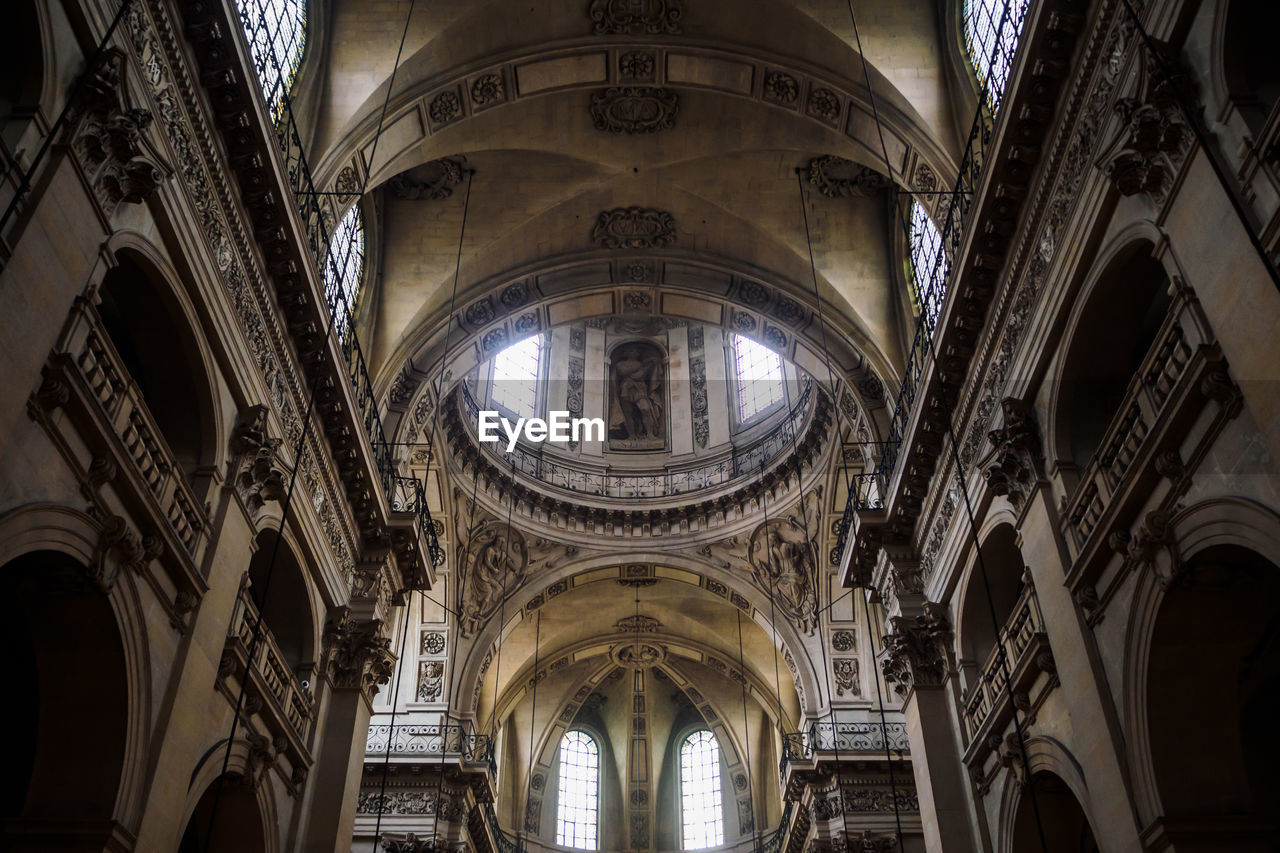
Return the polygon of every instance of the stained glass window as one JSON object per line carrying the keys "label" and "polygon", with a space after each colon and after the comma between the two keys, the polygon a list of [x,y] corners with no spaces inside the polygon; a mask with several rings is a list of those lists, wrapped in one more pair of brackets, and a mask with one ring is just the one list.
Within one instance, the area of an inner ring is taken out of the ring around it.
{"label": "stained glass window", "polygon": [[329,253],[323,271],[326,299],[331,309],[336,311],[334,327],[340,338],[345,331],[349,314],[354,311],[359,294],[364,271],[365,247],[363,219],[357,203],[348,211],[330,235]]}
{"label": "stained glass window", "polygon": [[913,200],[910,215],[910,257],[912,294],[928,327],[933,328],[939,316],[945,295],[946,280],[949,267],[949,260],[943,251],[941,235],[925,207]]}
{"label": "stained glass window", "polygon": [[534,336],[505,348],[494,357],[493,363],[491,399],[493,403],[520,417],[532,418],[536,413],[537,389],[543,342],[542,336]]}
{"label": "stained glass window", "polygon": [[273,120],[278,119],[283,107],[284,99],[293,82],[301,62],[305,45],[306,27],[306,0],[237,0],[238,11],[269,112]]}
{"label": "stained glass window", "polygon": [[739,422],[744,423],[782,401],[784,397],[784,380],[781,359],[776,353],[751,339],[735,334],[732,339]]}
{"label": "stained glass window", "polygon": [[966,48],[980,86],[986,93],[989,105],[993,111],[998,107],[1012,68],[1028,0],[964,0],[964,32]]}
{"label": "stained glass window", "polygon": [[564,846],[588,850],[597,850],[599,775],[599,752],[595,740],[582,730],[567,732],[561,741],[559,753],[559,778],[557,800],[556,843]]}
{"label": "stained glass window", "polygon": [[722,845],[724,841],[720,766],[720,754],[717,741],[710,731],[702,730],[690,734],[683,742],[680,753],[681,780],[682,848],[686,850],[699,850]]}

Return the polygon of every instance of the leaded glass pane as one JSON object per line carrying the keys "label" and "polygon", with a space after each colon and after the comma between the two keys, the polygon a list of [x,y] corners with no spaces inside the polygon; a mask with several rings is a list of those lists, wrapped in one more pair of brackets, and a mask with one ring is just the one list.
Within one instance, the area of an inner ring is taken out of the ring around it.
{"label": "leaded glass pane", "polygon": [[252,58],[268,109],[273,121],[279,118],[286,95],[292,84],[301,62],[305,45],[306,25],[306,0],[237,0],[237,6]]}
{"label": "leaded glass pane", "polygon": [[735,334],[732,339],[736,384],[739,422],[744,423],[782,401],[784,397],[784,380],[781,359],[776,353],[751,339]]}
{"label": "leaded glass pane", "polygon": [[910,243],[911,280],[914,298],[929,329],[933,328],[939,316],[945,295],[946,280],[949,267],[949,260],[943,251],[941,235],[925,207],[913,200],[911,208]]}
{"label": "leaded glass pane", "polygon": [[534,336],[512,345],[501,351],[494,357],[493,366],[491,399],[493,403],[520,417],[533,418],[536,413],[537,387],[543,341],[541,336]]}
{"label": "leaded glass pane", "polygon": [[582,731],[570,731],[562,739],[559,752],[559,778],[557,800],[556,843],[564,846],[589,850],[597,850],[599,775],[599,751],[594,739]]}
{"label": "leaded glass pane", "polygon": [[719,747],[711,731],[703,730],[689,735],[682,744],[680,754],[681,782],[682,846],[684,850],[699,850],[722,845],[724,841]]}
{"label": "leaded glass pane", "polygon": [[964,34],[969,57],[980,85],[987,94],[988,101],[992,111],[998,107],[1010,74],[1028,0],[965,0],[964,13]]}
{"label": "leaded glass pane", "polygon": [[359,294],[364,271],[365,245],[363,222],[358,205],[354,205],[336,226],[330,237],[329,250],[323,272],[326,299],[331,309],[335,312],[334,327],[340,338],[346,330],[349,315],[354,311]]}

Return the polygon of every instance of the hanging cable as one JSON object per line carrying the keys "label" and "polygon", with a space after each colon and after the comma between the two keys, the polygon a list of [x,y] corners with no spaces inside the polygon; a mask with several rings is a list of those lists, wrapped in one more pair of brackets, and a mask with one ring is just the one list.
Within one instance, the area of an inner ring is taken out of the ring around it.
{"label": "hanging cable", "polygon": [[406,675],[405,658],[404,652],[406,647],[409,625],[412,620],[412,596],[406,596],[406,603],[401,612],[404,623],[402,627],[396,670],[393,680],[390,704],[391,714],[388,726],[388,736],[386,749],[384,755],[374,835],[374,849],[381,840],[380,830],[382,818],[385,808],[385,794],[389,771],[391,753],[395,738],[394,732],[397,713],[399,692]]}
{"label": "hanging cable", "polygon": [[[770,624],[772,631],[773,653],[773,659],[775,674],[775,700],[778,716],[777,722],[780,733],[785,737],[785,730],[783,726],[784,713],[782,708],[780,694],[780,672],[778,664],[778,649],[779,641],[777,629],[775,601],[776,597],[776,574],[778,567],[769,568],[767,555],[766,566],[770,579],[769,597],[770,601]],[[766,555],[768,553],[769,520],[767,502],[767,493],[764,487],[764,479],[765,463],[762,458],[760,468],[762,508],[764,519],[763,529],[765,533]]]}
{"label": "hanging cable", "polygon": [[[490,720],[490,738],[492,742],[496,728],[498,705],[497,701],[500,684],[500,673],[503,642],[503,634],[505,626],[505,608],[507,596],[507,579],[508,573],[505,568],[506,558],[510,552],[510,542],[512,515],[515,501],[514,492],[510,492],[508,496],[508,510],[506,522],[506,534],[503,541],[504,557],[504,568],[500,593],[501,597],[499,615],[498,633],[495,656],[495,683],[494,705]],[[515,482],[515,463],[513,458],[511,464],[511,478]]]}
{"label": "hanging cable", "polygon": [[[947,432],[960,492],[963,497],[972,541],[977,555],[977,562],[989,613],[997,641],[997,657],[1012,710],[1012,718],[1017,736],[1022,761],[1027,773],[1027,784],[1041,848],[1047,853],[1048,846],[1038,802],[1035,782],[1031,776],[1024,723],[1013,700],[1013,687],[1003,642],[999,639],[1001,626],[996,615],[994,601],[982,551],[979,532],[968,491],[968,486],[959,454],[953,424],[953,413],[946,396],[946,378],[940,369],[936,374],[939,384],[939,396],[946,416]],[[884,139],[882,125],[862,48],[856,20],[851,0],[847,0],[852,25],[881,147],[884,164],[892,179],[892,169]],[[930,356],[936,365],[940,363],[934,350],[932,330],[927,330],[923,337]],[[1011,3],[1006,0],[996,33],[1002,32],[1008,21]],[[993,46],[993,52],[1000,50],[1000,42],[998,38]]]}
{"label": "hanging cable", "polygon": [[750,736],[747,703],[747,681],[744,660],[742,634],[742,619],[741,610],[736,610],[739,654],[738,680],[741,686],[741,697],[743,720],[743,742],[745,747],[748,788],[748,806],[751,819],[751,829],[753,841],[753,848],[756,853],[760,853],[760,836],[757,826],[757,818],[754,805],[754,794],[753,767],[751,759]]}
{"label": "hanging cable", "polygon": [[[535,637],[531,703],[527,777],[528,781],[526,788],[526,806],[528,801],[528,797],[532,790],[532,781],[534,762],[534,748],[538,686],[540,680],[539,667],[541,608],[538,608],[535,618]],[[527,830],[526,826],[516,834],[522,849],[524,845],[524,835]]]}

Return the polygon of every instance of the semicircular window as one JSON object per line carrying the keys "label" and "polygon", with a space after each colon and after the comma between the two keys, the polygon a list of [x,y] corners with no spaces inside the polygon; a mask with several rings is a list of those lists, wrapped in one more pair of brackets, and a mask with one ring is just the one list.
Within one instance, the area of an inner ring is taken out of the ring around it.
{"label": "semicircular window", "polygon": [[963,14],[965,46],[981,90],[985,92],[988,104],[993,112],[998,108],[1011,71],[1019,40],[1028,0],[965,0]]}
{"label": "semicircular window", "polygon": [[682,744],[680,752],[680,786],[682,829],[682,850],[699,850],[724,845],[724,830],[720,766],[720,752],[715,736],[709,730],[700,730],[689,735]]}
{"label": "semicircular window", "polygon": [[343,217],[330,235],[329,249],[323,272],[326,301],[331,311],[336,312],[333,323],[334,328],[340,339],[347,328],[349,316],[354,312],[361,288],[365,264],[365,238],[363,218],[357,203]]}
{"label": "semicircular window", "polygon": [[292,85],[303,57],[306,33],[306,0],[237,0],[237,8],[267,107],[273,122],[279,119],[287,93]]}
{"label": "semicircular window", "polygon": [[928,329],[932,330],[940,314],[945,294],[949,260],[943,251],[941,234],[926,208],[917,201],[913,201],[910,210],[910,281],[912,289],[912,297]]}
{"label": "semicircular window", "polygon": [[594,739],[584,731],[574,730],[566,733],[561,741],[559,752],[559,778],[557,796],[556,843],[568,847],[589,850],[597,850],[599,782],[599,749]]}

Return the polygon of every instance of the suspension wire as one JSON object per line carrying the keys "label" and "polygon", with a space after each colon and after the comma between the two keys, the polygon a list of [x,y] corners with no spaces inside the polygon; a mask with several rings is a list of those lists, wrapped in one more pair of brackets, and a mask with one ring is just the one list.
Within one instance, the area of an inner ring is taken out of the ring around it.
{"label": "suspension wire", "polygon": [[1122,0],[1122,4],[1140,36],[1145,48],[1172,91],[1172,96],[1184,120],[1191,129],[1209,165],[1246,233],[1250,244],[1266,269],[1274,287],[1280,291],[1280,273],[1266,250],[1237,192],[1219,161],[1214,149],[1210,147],[1207,135],[1202,127],[1197,112],[1191,108],[1180,87],[1176,84],[1173,72],[1129,0]]}
{"label": "suspension wire", "polygon": [[399,692],[407,674],[405,665],[405,653],[409,624],[412,620],[412,596],[408,594],[402,613],[404,623],[402,628],[397,661],[396,673],[393,679],[391,702],[391,712],[386,750],[384,754],[378,801],[378,809],[375,822],[374,843],[375,850],[381,838],[380,830],[384,809],[386,788],[388,780],[391,753],[394,740],[395,721],[397,714]]}
{"label": "suspension wire", "polygon": [[108,44],[135,0],[124,0],[107,29],[85,62],[85,66],[68,93],[64,104],[29,165],[24,171],[22,179],[0,218],[0,235],[4,234],[7,225],[29,190],[35,175],[65,123],[79,104],[81,96],[90,79],[107,53]]}
{"label": "suspension wire", "polygon": [[[878,673],[872,673],[876,685],[878,708],[894,811],[898,845],[902,850],[904,843],[894,762],[891,750],[883,697],[878,678]],[[844,790],[841,778],[841,762],[839,738],[839,722],[834,703],[826,643],[820,641],[824,682],[827,693],[827,700],[831,705],[832,745],[837,769],[836,778],[838,793],[843,814],[845,809]],[[808,214],[808,205],[801,172],[797,170],[799,193],[815,295],[818,299],[819,326],[824,329],[826,324],[819,293]],[[818,563],[820,556],[813,541],[809,536],[807,516],[802,511],[801,516],[806,538],[812,551],[814,563],[815,581],[818,575]],[[840,462],[845,471],[847,492],[851,499],[854,495],[848,471],[842,457]],[[829,352],[827,348],[824,331],[823,342],[824,354],[829,374],[831,370]],[[836,411],[838,436],[841,430],[839,422],[840,408],[837,400]],[[871,646],[873,668],[877,661],[873,642]],[[868,606],[865,614],[870,632],[870,610]],[[828,607],[834,607],[834,599]],[[840,449],[843,454],[843,442]]]}
{"label": "suspension wire", "polygon": [[[498,709],[498,696],[497,692],[500,684],[500,674],[503,639],[503,634],[505,627],[505,610],[507,595],[507,573],[504,566],[502,583],[498,633],[495,657],[495,684],[494,707],[490,717],[490,739],[492,743],[496,724]],[[505,558],[510,550],[510,540],[512,516],[515,499],[514,492],[510,492],[507,510],[506,535],[503,544],[505,565]],[[512,479],[515,479],[515,462],[513,457],[511,463]]]}
{"label": "suspension wire", "polygon": [[883,694],[879,664],[879,652],[877,651],[871,623],[872,619],[870,592],[869,588],[864,588],[864,614],[872,663],[871,679],[874,683],[888,769],[899,850],[903,849],[904,844],[900,810],[896,780]]}
{"label": "suspension wire", "polygon": [[[780,673],[778,663],[778,653],[777,649],[779,642],[775,612],[776,582],[776,576],[774,571],[769,571],[770,587],[769,593],[770,607],[770,624],[773,634],[773,658],[775,674],[775,701],[778,713],[778,718],[777,722],[780,733],[785,737],[785,730],[783,726],[784,715],[780,697]],[[766,549],[767,555],[768,550],[767,545],[768,540],[769,520],[767,501],[767,492],[763,487],[765,467],[765,462],[762,458],[760,467],[762,508],[764,517],[764,525]],[[768,564],[768,557],[766,556],[766,567]]]}
{"label": "suspension wire", "polygon": [[[534,762],[534,748],[538,687],[539,680],[540,626],[542,609],[538,608],[535,618],[535,638],[530,719],[530,733],[528,753],[528,783],[527,790],[531,793]],[[516,835],[521,838],[528,829],[522,825],[521,831]],[[528,801],[528,794],[526,794],[526,804]],[[524,845],[520,845],[523,850]]]}
{"label": "suspension wire", "polygon": [[[981,545],[979,532],[968,489],[967,479],[958,452],[958,446],[953,425],[953,411],[947,403],[945,390],[948,383],[940,369],[937,373],[939,385],[939,395],[946,413],[947,432],[958,484],[963,497],[972,541],[976,552],[979,570],[989,614],[997,640],[997,655],[1012,710],[1012,718],[1019,744],[1019,748],[1027,777],[1027,782],[1041,849],[1047,853],[1048,849],[1047,840],[1039,807],[1034,780],[1031,776],[1024,721],[1019,719],[1019,712],[1013,702],[1013,688],[1004,644],[1000,639],[1000,626],[995,610],[995,606]],[[884,140],[883,129],[862,48],[852,1],[847,0],[848,7],[881,148],[881,154],[892,178],[892,169]],[[922,336],[935,365],[939,364],[930,329]],[[1007,24],[1011,3],[1006,1],[1003,6],[1000,24],[995,32],[1000,33]],[[1255,247],[1261,249],[1246,222],[1246,230],[1255,242]],[[1234,203],[1235,199],[1228,190],[1228,195]],[[1130,0],[1122,0],[1128,8]],[[1280,288],[1280,279],[1276,279],[1276,285]],[[877,680],[877,694],[881,688]],[[1274,277],[1274,268],[1269,267]],[[978,111],[982,109],[980,101]]]}
{"label": "suspension wire", "polygon": [[752,831],[753,849],[758,853],[761,849],[760,837],[754,804],[754,798],[753,767],[751,759],[750,736],[747,703],[747,684],[743,651],[742,628],[742,617],[741,610],[736,610],[739,653],[739,665],[738,672],[740,680],[743,721],[743,742],[745,747],[748,784],[748,800]]}
{"label": "suspension wire", "polygon": [[[293,500],[298,474],[313,416],[319,384],[319,374],[312,378],[291,467],[288,487],[282,505],[279,531],[273,543],[261,594],[262,606],[255,621],[246,658],[245,672],[239,687],[221,770],[215,784],[204,848],[211,849],[223,787],[242,714],[252,666],[262,637],[270,587]],[[371,149],[371,164],[383,131],[391,93],[407,36],[416,0],[410,0],[409,7]],[[324,340],[334,333],[339,312],[344,307],[347,311],[348,333],[355,337],[356,331],[351,321],[352,306],[342,306],[329,306]],[[293,107],[291,94],[286,88],[282,93],[283,110],[292,118]],[[367,191],[371,176],[367,171],[362,180],[356,203]],[[319,224],[326,246],[330,245],[326,227],[322,220]],[[382,811],[380,796],[379,819]]]}

